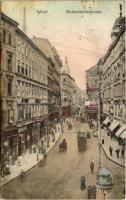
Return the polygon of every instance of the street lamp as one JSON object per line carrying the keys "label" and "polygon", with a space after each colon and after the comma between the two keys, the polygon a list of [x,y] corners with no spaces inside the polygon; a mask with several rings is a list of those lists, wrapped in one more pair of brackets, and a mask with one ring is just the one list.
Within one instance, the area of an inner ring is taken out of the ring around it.
{"label": "street lamp", "polygon": [[99,136],[98,134],[99,144],[100,157],[99,160],[99,170],[96,177],[96,184],[97,192],[99,192],[103,194],[105,200],[106,192],[108,191],[112,188],[113,184],[113,182],[111,174],[109,170],[103,166],[102,165],[101,150],[102,150],[101,147],[101,131],[100,116],[100,91],[101,81],[99,81],[99,88],[98,95],[99,93],[98,104],[98,130]]}

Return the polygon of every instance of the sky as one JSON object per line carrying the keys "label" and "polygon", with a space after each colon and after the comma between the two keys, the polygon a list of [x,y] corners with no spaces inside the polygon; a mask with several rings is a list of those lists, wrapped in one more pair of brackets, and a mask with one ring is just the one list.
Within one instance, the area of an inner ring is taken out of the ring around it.
{"label": "sky", "polygon": [[[67,56],[69,64],[71,74],[76,81],[77,85],[83,90],[85,89],[85,71],[96,64],[101,57],[105,54],[108,48],[111,43],[111,31],[116,18],[119,17],[119,3],[123,4],[124,0],[76,0],[72,1],[66,0],[57,0],[43,1],[45,0],[37,1],[33,0],[27,1],[20,0],[14,1],[7,0],[1,2],[2,11],[7,15],[19,23],[19,26],[22,30],[23,22],[23,8],[25,5],[26,11],[26,17],[27,35],[31,38],[34,36],[48,39],[52,45],[56,47],[58,53],[63,63],[64,63],[66,55]],[[92,10],[93,11],[100,11],[100,13],[85,13]],[[75,11],[87,11],[84,13],[75,13]],[[74,10],[74,13],[70,12]]]}

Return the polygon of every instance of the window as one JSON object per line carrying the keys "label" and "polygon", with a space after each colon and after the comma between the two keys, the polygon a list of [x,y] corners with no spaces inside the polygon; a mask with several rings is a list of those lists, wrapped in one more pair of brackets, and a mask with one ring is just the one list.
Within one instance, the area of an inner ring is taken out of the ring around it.
{"label": "window", "polygon": [[8,71],[12,71],[12,54],[7,54],[7,67]]}
{"label": "window", "polygon": [[24,75],[24,63],[22,63],[21,72],[22,75]]}
{"label": "window", "polygon": [[25,51],[24,47],[24,43],[22,43],[22,53],[24,56],[24,49]]}
{"label": "window", "polygon": [[17,69],[18,67],[17,71],[18,69],[18,73],[20,73],[20,61],[18,59],[18,64]]}
{"label": "window", "polygon": [[8,44],[11,45],[11,34],[9,32],[8,37]]}
{"label": "window", "polygon": [[25,72],[26,76],[28,76],[28,69],[26,67]]}
{"label": "window", "polygon": [[63,83],[64,82],[66,81],[64,77]]}
{"label": "window", "polygon": [[25,48],[25,52],[26,58],[28,55],[28,50],[26,46]]}
{"label": "window", "polygon": [[20,41],[18,39],[17,44],[17,50],[19,53],[21,49],[20,46]]}
{"label": "window", "polygon": [[8,96],[12,96],[12,79],[8,79]]}
{"label": "window", "polygon": [[6,32],[7,31],[3,30],[3,42],[6,43]]}

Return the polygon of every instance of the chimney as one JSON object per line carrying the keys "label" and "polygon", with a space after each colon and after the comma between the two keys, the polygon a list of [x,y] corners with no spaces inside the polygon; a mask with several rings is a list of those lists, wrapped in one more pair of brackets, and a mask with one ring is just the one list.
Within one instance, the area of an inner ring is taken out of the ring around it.
{"label": "chimney", "polygon": [[26,33],[27,33],[26,26],[26,8],[24,6],[23,11],[23,32]]}

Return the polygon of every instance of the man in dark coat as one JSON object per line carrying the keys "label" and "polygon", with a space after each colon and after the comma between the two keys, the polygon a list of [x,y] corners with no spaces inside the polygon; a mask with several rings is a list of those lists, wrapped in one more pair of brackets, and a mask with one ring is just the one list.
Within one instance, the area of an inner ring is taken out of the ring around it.
{"label": "man in dark coat", "polygon": [[111,156],[112,156],[112,152],[113,150],[110,144],[109,151]]}
{"label": "man in dark coat", "polygon": [[120,149],[116,149],[115,151],[117,155],[117,158],[119,158]]}

